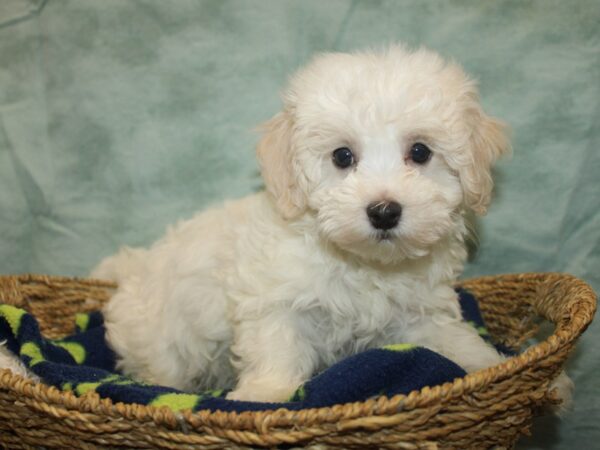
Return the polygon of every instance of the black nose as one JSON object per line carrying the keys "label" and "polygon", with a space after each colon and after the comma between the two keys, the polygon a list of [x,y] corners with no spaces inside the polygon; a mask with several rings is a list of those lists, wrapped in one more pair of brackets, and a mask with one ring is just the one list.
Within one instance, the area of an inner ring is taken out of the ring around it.
{"label": "black nose", "polygon": [[402,209],[401,205],[396,202],[387,202],[383,201],[381,202],[375,202],[368,205],[366,210],[370,221],[374,228],[379,229],[386,230],[394,228],[398,223],[401,216]]}

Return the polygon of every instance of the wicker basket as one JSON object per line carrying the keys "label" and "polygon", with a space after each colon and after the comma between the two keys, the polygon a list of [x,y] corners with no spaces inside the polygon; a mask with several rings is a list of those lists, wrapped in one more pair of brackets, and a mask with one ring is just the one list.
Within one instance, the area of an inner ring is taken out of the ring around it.
{"label": "wicker basket", "polygon": [[[460,283],[478,297],[490,332],[498,340],[515,349],[536,333],[540,316],[556,324],[554,331],[548,338],[501,365],[474,373],[453,382],[390,398],[382,397],[363,402],[299,411],[280,410],[263,412],[226,413],[205,411],[176,414],[165,408],[116,404],[91,392],[81,397],[21,378],[8,370],[0,370],[0,444],[6,448],[132,448],[155,448],[168,449],[314,446],[320,448],[448,448],[471,449],[495,447],[510,448],[522,433],[527,433],[533,416],[543,406],[553,401],[548,383],[557,375],[579,336],[592,320],[596,305],[595,295],[588,285],[574,277],[562,274],[520,274],[477,278]],[[112,284],[100,281],[41,276],[0,277],[0,300],[26,308],[37,317],[46,336],[56,338],[72,332],[74,313],[97,309],[108,297]]]}

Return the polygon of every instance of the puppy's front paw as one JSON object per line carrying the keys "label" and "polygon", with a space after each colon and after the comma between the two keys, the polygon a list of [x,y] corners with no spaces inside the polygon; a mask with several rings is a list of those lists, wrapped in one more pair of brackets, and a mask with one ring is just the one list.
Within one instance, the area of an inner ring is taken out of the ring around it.
{"label": "puppy's front paw", "polygon": [[551,406],[551,409],[556,415],[561,416],[570,411],[573,405],[572,397],[574,388],[574,384],[564,371],[563,370],[551,384],[549,389],[553,398],[555,398],[561,402]]}
{"label": "puppy's front paw", "polygon": [[283,402],[289,400],[298,386],[291,386],[291,385],[275,383],[270,380],[257,380],[238,385],[236,389],[227,394],[226,398],[230,400],[266,402]]}

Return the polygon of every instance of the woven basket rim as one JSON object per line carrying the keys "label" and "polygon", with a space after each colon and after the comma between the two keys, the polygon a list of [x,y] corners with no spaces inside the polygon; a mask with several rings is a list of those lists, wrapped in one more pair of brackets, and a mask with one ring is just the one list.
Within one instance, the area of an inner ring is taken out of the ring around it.
{"label": "woven basket rim", "polygon": [[[569,274],[547,272],[494,275],[473,278],[457,282],[457,286],[466,288],[473,283],[492,283],[506,280],[549,282],[568,282],[578,289],[578,308],[571,317],[566,315],[557,323],[553,333],[544,340],[527,348],[524,352],[498,365],[468,374],[451,382],[414,391],[406,395],[402,394],[391,397],[382,396],[364,401],[317,408],[290,410],[284,408],[262,411],[229,412],[204,410],[194,412],[187,410],[177,413],[166,407],[158,407],[135,404],[114,403],[111,399],[101,398],[96,392],[89,392],[77,398],[73,393],[27,379],[7,369],[0,369],[0,388],[7,388],[39,402],[35,406],[57,417],[67,417],[75,412],[107,415],[116,418],[120,417],[141,422],[152,421],[157,424],[186,429],[184,421],[193,427],[205,426],[224,427],[231,429],[264,429],[284,426],[293,423],[304,426],[336,422],[338,428],[353,427],[353,420],[370,416],[377,417],[425,406],[479,389],[490,383],[504,379],[524,370],[529,366],[560,350],[562,346],[578,338],[592,320],[596,307],[596,297],[591,287],[581,280]],[[74,282],[95,287],[114,288],[115,283],[87,278],[24,274],[15,276],[21,281],[28,282],[34,281],[45,282],[51,281]]]}

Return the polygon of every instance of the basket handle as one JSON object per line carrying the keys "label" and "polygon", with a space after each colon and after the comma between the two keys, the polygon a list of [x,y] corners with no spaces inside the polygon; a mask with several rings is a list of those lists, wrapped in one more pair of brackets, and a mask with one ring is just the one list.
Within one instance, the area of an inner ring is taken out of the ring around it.
{"label": "basket handle", "polygon": [[556,273],[549,273],[545,274],[535,274],[539,276],[537,290],[532,302],[532,306],[540,316],[556,324],[555,334],[560,338],[570,341],[577,339],[586,329],[593,319],[597,307],[596,295],[590,286],[578,278],[568,274]]}

